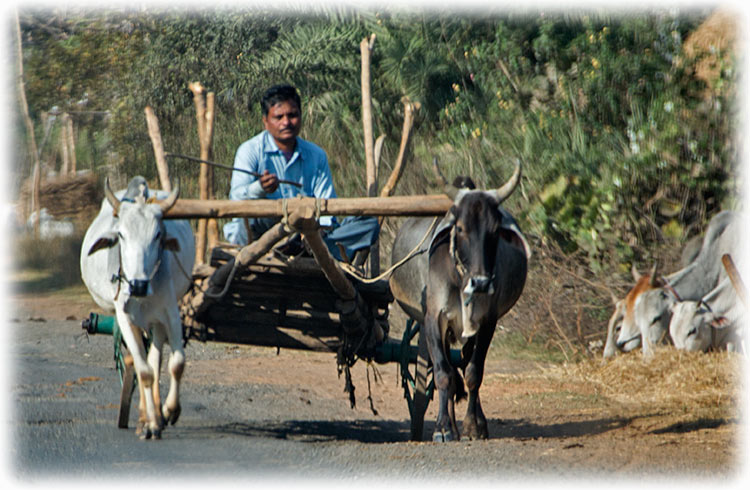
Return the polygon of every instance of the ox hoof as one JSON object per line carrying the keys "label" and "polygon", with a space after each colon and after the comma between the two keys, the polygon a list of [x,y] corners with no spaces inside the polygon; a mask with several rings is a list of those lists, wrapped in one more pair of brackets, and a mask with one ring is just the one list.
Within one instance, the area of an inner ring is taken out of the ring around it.
{"label": "ox hoof", "polygon": [[153,429],[147,428],[145,426],[139,437],[142,440],[148,440],[153,439],[157,440],[161,439],[161,428]]}
{"label": "ox hoof", "polygon": [[449,432],[441,431],[437,431],[433,433],[433,442],[450,442],[456,440],[452,432],[448,431]]}
{"label": "ox hoof", "polygon": [[174,410],[170,410],[163,406],[164,422],[165,425],[175,425],[178,420],[181,413],[181,407],[179,404]]}

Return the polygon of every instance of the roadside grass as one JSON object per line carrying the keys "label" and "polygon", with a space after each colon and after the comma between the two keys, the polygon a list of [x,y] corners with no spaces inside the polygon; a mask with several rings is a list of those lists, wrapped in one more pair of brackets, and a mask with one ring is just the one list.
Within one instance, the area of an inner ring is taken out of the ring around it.
{"label": "roadside grass", "polygon": [[549,347],[547,342],[543,342],[540,336],[534,337],[529,341],[521,332],[515,331],[510,331],[498,328],[495,333],[488,354],[488,359],[506,359],[530,361],[544,364],[549,363],[558,364],[566,361],[565,353],[559,349]]}
{"label": "roadside grass", "polygon": [[79,265],[79,260],[82,237],[58,237],[47,239],[37,239],[29,234],[24,234],[13,237],[13,256],[11,276],[9,283],[12,292],[19,294],[33,294],[46,293],[65,294],[78,291],[85,291],[81,281]]}

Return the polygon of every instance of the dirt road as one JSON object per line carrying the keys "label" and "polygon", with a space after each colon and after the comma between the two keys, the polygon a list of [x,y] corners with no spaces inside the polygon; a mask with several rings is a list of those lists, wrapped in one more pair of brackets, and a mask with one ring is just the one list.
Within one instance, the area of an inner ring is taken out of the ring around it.
{"label": "dirt road", "polygon": [[[334,355],[213,343],[189,342],[182,400],[183,410],[178,424],[165,430],[162,441],[140,442],[134,434],[135,404],[131,414],[131,429],[116,429],[119,383],[113,362],[111,336],[81,336],[80,321],[94,307],[85,299],[36,298],[17,297],[7,325],[14,332],[11,350],[13,421],[11,452],[13,476],[23,481],[37,481],[48,477],[143,478],[152,470],[163,476],[172,472],[193,477],[270,478],[304,484],[310,479],[371,479],[420,480],[462,475],[478,481],[569,482],[605,478],[620,482],[676,480],[736,483],[744,480],[745,464],[740,436],[746,427],[733,403],[708,406],[686,400],[682,405],[638,404],[603,392],[596,384],[564,369],[505,359],[490,359],[482,393],[491,439],[444,444],[408,442],[409,418],[395,364],[376,366],[379,378],[369,369],[373,411],[368,400],[368,367],[362,362],[353,368],[357,405],[351,409],[336,370]],[[426,434],[430,434],[436,406],[432,402],[427,415]],[[465,406],[462,402],[456,410],[462,416]]]}

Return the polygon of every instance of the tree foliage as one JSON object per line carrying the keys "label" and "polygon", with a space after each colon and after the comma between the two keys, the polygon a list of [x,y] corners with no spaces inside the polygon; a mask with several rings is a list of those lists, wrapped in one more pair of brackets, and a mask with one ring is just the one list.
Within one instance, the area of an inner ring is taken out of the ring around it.
{"label": "tree foliage", "polygon": [[[711,11],[647,11],[617,15],[601,11],[577,11],[554,15],[531,11],[479,17],[446,13],[366,11],[332,7],[285,13],[261,8],[137,11],[22,10],[21,18],[28,97],[34,119],[55,106],[67,111],[83,106],[112,115],[96,144],[107,152],[125,174],[156,175],[142,113],[146,104],[155,108],[167,147],[198,154],[190,81],[199,81],[218,96],[214,159],[230,164],[237,146],[260,129],[259,97],[270,83],[291,82],[301,89],[305,122],[304,135],[328,150],[340,195],[362,195],[364,184],[359,41],[373,33],[377,36],[371,64],[375,130],[387,136],[382,174],[386,174],[400,137],[403,96],[421,104],[413,139],[413,158],[400,192],[431,192],[429,163],[437,154],[450,176],[470,173],[485,187],[503,181],[516,157],[525,163],[525,199],[516,210],[527,230],[570,251],[585,251],[595,271],[632,260],[640,245],[687,236],[738,195],[734,178],[737,164],[735,87],[737,74],[731,53],[704,52],[687,57],[684,43]],[[719,67],[712,81],[696,75],[696,66],[708,57]],[[196,167],[178,166],[174,173],[193,181]],[[219,174],[216,185],[220,196],[228,189],[228,175]]]}

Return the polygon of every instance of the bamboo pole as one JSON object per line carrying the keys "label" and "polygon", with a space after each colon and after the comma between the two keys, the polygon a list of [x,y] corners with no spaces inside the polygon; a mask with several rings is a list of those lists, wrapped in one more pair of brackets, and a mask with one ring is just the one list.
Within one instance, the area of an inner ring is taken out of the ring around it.
{"label": "bamboo pole", "polygon": [[165,219],[189,219],[251,217],[284,217],[284,201],[286,201],[287,213],[291,213],[303,206],[319,206],[321,215],[348,216],[439,216],[445,214],[454,202],[446,195],[441,195],[425,195],[361,198],[341,198],[331,199],[297,198],[282,200],[261,199],[240,201],[228,200],[217,200],[207,201],[191,199],[178,199],[174,206],[164,215]]}
{"label": "bamboo pole", "polygon": [[159,127],[158,120],[153,110],[150,106],[146,106],[144,110],[146,117],[149,136],[152,142],[158,175],[162,189],[168,192],[172,191],[169,175],[169,171]]}

